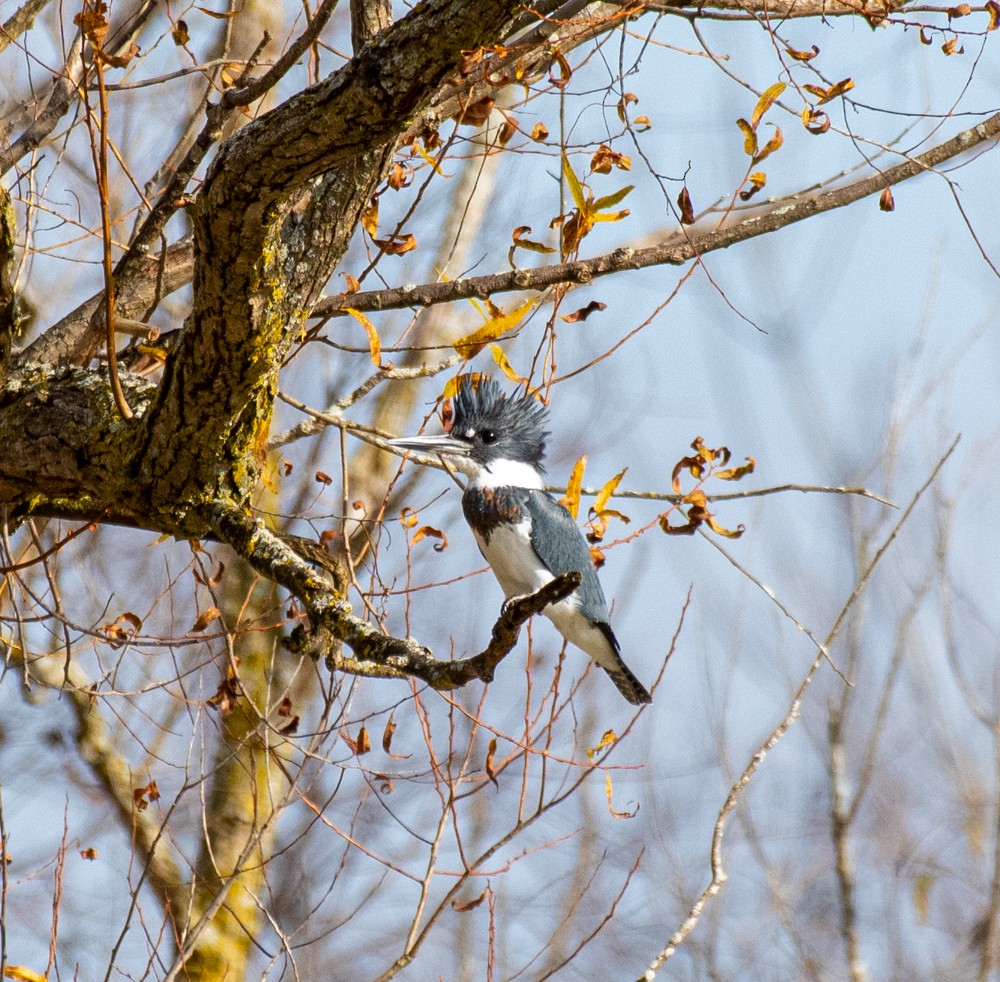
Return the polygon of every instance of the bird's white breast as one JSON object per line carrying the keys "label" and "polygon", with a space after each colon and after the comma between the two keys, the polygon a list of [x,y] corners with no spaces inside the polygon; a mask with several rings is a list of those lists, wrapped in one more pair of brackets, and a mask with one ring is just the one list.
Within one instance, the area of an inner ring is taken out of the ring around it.
{"label": "bird's white breast", "polygon": [[533,593],[554,578],[535,553],[530,540],[531,520],[526,516],[517,524],[501,524],[491,530],[488,542],[474,529],[474,533],[480,549],[490,565],[506,596],[511,597]]}

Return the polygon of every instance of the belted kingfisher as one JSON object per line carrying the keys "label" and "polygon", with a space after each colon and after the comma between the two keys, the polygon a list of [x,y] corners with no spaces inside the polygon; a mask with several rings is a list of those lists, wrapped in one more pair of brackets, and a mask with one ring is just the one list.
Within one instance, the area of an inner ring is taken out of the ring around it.
{"label": "belted kingfisher", "polygon": [[529,396],[519,399],[507,398],[494,380],[481,380],[475,388],[468,377],[462,379],[453,407],[453,422],[447,435],[404,438],[388,441],[394,448],[439,454],[469,478],[462,500],[463,510],[479,547],[508,599],[533,593],[564,572],[579,571],[583,582],[569,597],[543,610],[565,639],[582,649],[607,673],[625,698],[635,706],[651,702],[651,696],[620,658],[620,646],[610,626],[607,604],[584,538],[568,510],[543,490],[541,465],[545,444],[545,409]]}

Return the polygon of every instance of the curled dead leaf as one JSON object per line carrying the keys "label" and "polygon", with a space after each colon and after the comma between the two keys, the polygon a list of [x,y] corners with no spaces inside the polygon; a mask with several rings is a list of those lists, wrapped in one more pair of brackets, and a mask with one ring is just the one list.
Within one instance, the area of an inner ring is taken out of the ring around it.
{"label": "curled dead leaf", "polygon": [[516,121],[511,116],[505,116],[504,122],[499,129],[497,135],[497,141],[500,146],[506,146],[517,132],[518,128]]}
{"label": "curled dead leaf", "polygon": [[809,51],[797,50],[786,46],[785,51],[787,55],[795,60],[806,62],[812,60],[820,53],[820,49],[814,44]]}
{"label": "curled dead leaf", "polygon": [[607,145],[601,144],[596,152],[592,155],[590,166],[591,173],[607,174],[611,172],[612,167],[627,171],[631,169],[631,158],[627,155],[614,151]]}
{"label": "curled dead leaf", "polygon": [[744,202],[748,201],[762,189],[766,183],[766,174],[763,172],[754,172],[749,176],[748,180],[750,187],[739,192],[739,198]]}
{"label": "curled dead leaf", "polygon": [[639,807],[637,803],[631,812],[615,810],[612,803],[612,783],[610,774],[606,774],[606,795],[609,812],[613,818],[620,819],[630,819],[635,817]]}
{"label": "curled dead leaf", "polygon": [[820,135],[828,131],[831,126],[831,122],[825,111],[814,109],[809,106],[803,108],[801,116],[803,124],[807,131],[814,135]]}
{"label": "curled dead leaf", "polygon": [[434,538],[439,540],[433,547],[435,551],[440,553],[446,549],[448,545],[448,541],[444,532],[430,526],[423,526],[415,532],[411,541],[414,545],[427,537]]}
{"label": "curled dead leaf", "polygon": [[628,106],[639,101],[637,96],[631,92],[625,92],[619,100],[617,106],[617,111],[619,118],[623,124],[627,122],[627,114]]}
{"label": "curled dead leaf", "polygon": [[560,319],[567,323],[575,323],[585,321],[592,313],[605,310],[607,305],[602,302],[594,300],[589,302],[586,306],[566,315],[562,315]]}

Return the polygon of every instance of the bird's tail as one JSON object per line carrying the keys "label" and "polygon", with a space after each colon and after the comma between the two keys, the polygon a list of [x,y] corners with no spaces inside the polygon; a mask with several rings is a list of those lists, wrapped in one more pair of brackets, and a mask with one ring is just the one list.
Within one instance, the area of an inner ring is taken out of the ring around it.
{"label": "bird's tail", "polygon": [[615,658],[616,663],[612,668],[602,664],[600,665],[609,676],[625,699],[633,705],[651,704],[652,697],[617,654]]}

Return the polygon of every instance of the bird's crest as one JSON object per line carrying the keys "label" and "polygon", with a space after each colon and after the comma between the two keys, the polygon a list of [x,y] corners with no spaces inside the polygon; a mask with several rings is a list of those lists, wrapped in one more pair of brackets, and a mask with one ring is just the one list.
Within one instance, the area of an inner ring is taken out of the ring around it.
{"label": "bird's crest", "polygon": [[504,435],[505,440],[517,440],[522,446],[536,448],[527,462],[540,470],[544,454],[544,442],[549,433],[544,429],[547,413],[546,407],[530,396],[514,397],[505,395],[495,380],[481,377],[475,383],[470,375],[462,376],[458,391],[453,401],[453,416],[449,433],[459,437],[493,428]]}

